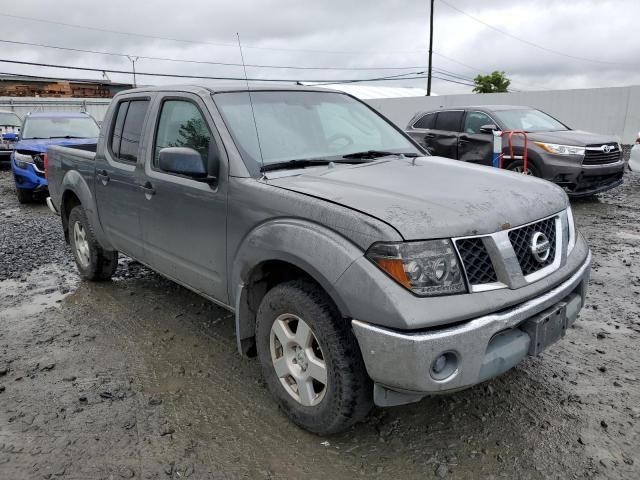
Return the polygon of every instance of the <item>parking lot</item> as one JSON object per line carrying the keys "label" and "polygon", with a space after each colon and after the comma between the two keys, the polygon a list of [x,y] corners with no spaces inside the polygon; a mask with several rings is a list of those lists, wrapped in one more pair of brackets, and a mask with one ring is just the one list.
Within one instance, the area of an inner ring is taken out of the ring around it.
{"label": "parking lot", "polygon": [[374,410],[368,420],[343,434],[322,439],[297,428],[280,413],[262,381],[258,362],[237,355],[232,315],[124,257],[113,281],[100,284],[80,283],[57,218],[42,204],[18,205],[9,171],[0,171],[0,452],[0,478],[36,478],[94,479],[129,478],[432,478],[639,478],[640,470],[640,177],[627,177],[623,187],[599,197],[572,202],[577,224],[593,250],[594,260],[588,303],[568,338],[493,381],[453,395],[428,398],[414,405]]}

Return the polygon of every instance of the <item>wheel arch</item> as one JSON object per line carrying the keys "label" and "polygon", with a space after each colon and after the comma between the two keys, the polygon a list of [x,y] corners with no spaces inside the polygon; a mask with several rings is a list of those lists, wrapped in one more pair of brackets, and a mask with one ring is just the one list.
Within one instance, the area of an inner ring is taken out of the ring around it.
{"label": "wheel arch", "polygon": [[268,291],[276,285],[285,281],[300,278],[305,278],[313,282],[327,294],[343,317],[348,318],[350,315],[347,303],[343,299],[334,284],[355,260],[363,255],[362,250],[344,237],[325,227],[308,221],[293,219],[281,219],[259,226],[245,238],[238,250],[233,263],[229,296],[234,301],[236,324],[236,335],[240,354],[252,356],[254,344],[256,313],[261,300]]}
{"label": "wheel arch", "polygon": [[60,203],[60,212],[65,238],[68,243],[68,219],[72,208],[79,205],[83,207],[86,213],[97,240],[105,250],[113,250],[113,249],[105,234],[100,223],[96,204],[93,192],[81,174],[75,170],[69,170],[63,179],[61,187],[62,192]]}

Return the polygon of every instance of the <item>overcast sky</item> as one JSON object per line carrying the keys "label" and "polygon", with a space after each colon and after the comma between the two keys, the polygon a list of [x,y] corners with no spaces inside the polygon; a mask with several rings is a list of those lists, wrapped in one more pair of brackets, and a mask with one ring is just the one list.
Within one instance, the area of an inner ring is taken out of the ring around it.
{"label": "overcast sky", "polygon": [[[84,2],[65,0],[36,0],[7,3],[0,12],[3,26],[0,39],[133,55],[215,62],[241,63],[235,33],[240,32],[246,64],[323,67],[319,70],[247,68],[248,77],[301,79],[308,80],[369,78],[423,71],[427,62],[429,0],[397,0],[393,1],[341,0],[179,0]],[[504,70],[511,79],[513,89],[526,90],[618,86],[640,83],[640,0],[574,0],[570,2],[559,0],[508,0],[435,0],[434,55],[434,75],[465,83],[479,73]],[[1,59],[6,59],[90,67],[130,70],[131,64],[127,58],[0,43]],[[241,67],[139,59],[136,65],[137,71],[219,76],[243,76]],[[0,63],[0,72],[97,79],[102,74]],[[441,94],[470,92],[471,87],[434,78],[433,90]],[[186,80],[138,77],[138,83],[182,83]],[[325,70],[329,67],[340,68],[419,67],[402,70]],[[425,87],[426,79],[387,82],[391,85]],[[108,73],[111,80],[131,82],[131,75]],[[90,27],[94,30],[30,20],[16,16]],[[525,41],[497,32],[480,22],[487,23]],[[157,37],[185,40],[163,40]]]}

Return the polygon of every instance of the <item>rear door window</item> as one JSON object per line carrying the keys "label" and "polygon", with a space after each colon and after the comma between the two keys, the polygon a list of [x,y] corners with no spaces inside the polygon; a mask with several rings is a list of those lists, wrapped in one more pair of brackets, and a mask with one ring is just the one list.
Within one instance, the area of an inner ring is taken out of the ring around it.
{"label": "rear door window", "polygon": [[120,146],[122,134],[122,130],[128,107],[130,102],[122,102],[118,105],[118,109],[110,142],[111,150],[112,155],[116,158],[119,158],[120,150]]}
{"label": "rear door window", "polygon": [[436,113],[430,113],[421,117],[418,121],[414,123],[414,128],[419,129],[432,129],[434,128]]}
{"label": "rear door window", "polygon": [[118,107],[111,138],[111,152],[116,160],[133,163],[137,162],[140,140],[145,119],[150,101],[146,100],[134,100],[121,102]]}
{"label": "rear door window", "polygon": [[464,111],[442,111],[438,113],[435,124],[435,129],[444,131],[459,132],[461,127],[462,119]]}

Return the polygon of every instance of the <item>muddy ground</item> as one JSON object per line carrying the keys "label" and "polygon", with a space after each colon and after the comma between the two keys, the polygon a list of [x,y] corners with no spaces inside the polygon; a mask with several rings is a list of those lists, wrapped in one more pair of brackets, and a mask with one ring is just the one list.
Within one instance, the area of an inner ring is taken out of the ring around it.
{"label": "muddy ground", "polygon": [[255,360],[240,358],[236,352],[231,314],[124,258],[113,281],[95,285],[78,281],[68,248],[63,241],[59,220],[42,204],[18,205],[8,171],[0,171],[0,479],[111,479],[308,478],[312,479],[371,478],[640,478],[640,179],[629,179],[623,188],[595,199],[573,202],[578,225],[592,247],[595,259],[588,305],[566,339],[536,358],[531,358],[498,379],[451,396],[426,399],[415,405],[375,410],[369,419],[346,433],[322,439],[291,425],[269,397]]}

